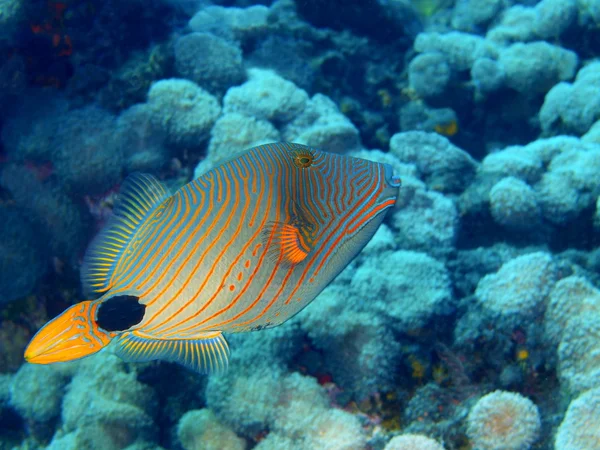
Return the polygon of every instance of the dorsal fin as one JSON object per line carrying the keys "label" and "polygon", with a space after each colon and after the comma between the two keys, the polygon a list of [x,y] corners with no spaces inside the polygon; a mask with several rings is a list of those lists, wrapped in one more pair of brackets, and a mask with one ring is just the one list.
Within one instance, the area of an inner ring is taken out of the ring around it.
{"label": "dorsal fin", "polygon": [[148,174],[134,173],[127,177],[122,186],[117,201],[113,210],[113,215],[103,229],[92,241],[86,252],[81,269],[81,275],[84,293],[94,296],[109,289],[109,283],[115,267],[123,253],[123,251],[140,226],[151,213],[170,196],[168,189],[154,177]]}

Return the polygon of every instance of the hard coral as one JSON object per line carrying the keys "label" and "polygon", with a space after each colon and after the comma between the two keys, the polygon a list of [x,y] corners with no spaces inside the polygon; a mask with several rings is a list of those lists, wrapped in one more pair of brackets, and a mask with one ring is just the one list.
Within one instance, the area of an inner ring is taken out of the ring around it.
{"label": "hard coral", "polygon": [[307,103],[303,112],[283,128],[282,135],[286,140],[301,143],[335,153],[343,153],[360,149],[360,136],[357,129],[348,118],[341,113],[335,103],[323,94],[316,94]]}
{"label": "hard coral", "polygon": [[409,81],[409,85],[420,97],[425,98],[436,97],[443,94],[448,86],[452,74],[446,59],[441,53],[427,52],[417,56],[410,62],[408,70]]}
{"label": "hard coral", "polygon": [[175,63],[178,73],[183,77],[195,82],[203,88],[216,95],[222,95],[229,87],[242,83],[246,77],[242,62],[242,52],[238,46],[209,33],[194,32],[179,38],[175,44]]}
{"label": "hard coral", "polygon": [[560,83],[553,87],[547,94],[539,114],[540,123],[543,131],[548,134],[560,133],[581,135],[587,132],[596,120],[600,119],[600,62],[593,62],[579,70],[574,83]]}
{"label": "hard coral", "polygon": [[493,43],[486,41],[483,37],[471,34],[454,31],[443,34],[434,32],[420,33],[415,40],[414,47],[417,52],[438,52],[442,54],[446,57],[451,68],[457,71],[461,71],[470,70],[477,59],[483,57],[494,57],[497,53],[497,49]]}
{"label": "hard coral", "polygon": [[502,391],[495,391],[482,397],[470,411],[467,420],[467,434],[473,446],[479,450],[529,450],[531,446],[538,438],[541,426],[538,408],[533,402],[519,394]]}
{"label": "hard coral", "polygon": [[208,138],[210,131],[221,112],[221,107],[215,97],[192,81],[181,79],[165,79],[157,82],[152,85],[148,93],[148,101],[146,106],[152,117],[153,125],[158,126],[166,135],[166,141],[168,145],[177,149],[198,147]]}
{"label": "hard coral", "polygon": [[195,32],[209,32],[225,39],[237,41],[244,43],[251,39],[255,39],[265,34],[268,30],[268,24],[269,8],[263,5],[254,5],[246,8],[211,6],[205,7],[201,9],[190,19],[189,24],[190,29]]}
{"label": "hard coral", "polygon": [[209,142],[207,158],[213,165],[228,159],[253,146],[275,141],[280,140],[280,135],[278,131],[270,122],[238,113],[231,112],[223,115],[217,120],[211,131],[211,137]]}
{"label": "hard coral", "polygon": [[578,57],[574,52],[543,42],[534,42],[525,44],[521,43],[514,44],[500,52],[499,62],[504,68],[507,86],[523,94],[529,95],[545,93],[557,83],[572,78],[575,73],[578,63]]}
{"label": "hard coral", "polygon": [[495,221],[501,225],[514,230],[526,230],[534,228],[539,225],[541,216],[535,193],[531,187],[524,182],[514,177],[507,177],[495,184],[490,193],[490,210]]}
{"label": "hard coral", "polygon": [[564,419],[559,427],[556,435],[555,446],[555,450],[595,450],[600,448],[600,387],[587,391],[571,402],[569,406]]}
{"label": "hard coral", "polygon": [[563,332],[561,341],[558,348],[558,355],[559,359],[558,368],[559,377],[567,391],[576,394],[600,385],[600,333],[595,320],[600,312],[600,296],[595,296],[584,299],[581,303],[581,312],[569,319]]}
{"label": "hard coral", "polygon": [[299,88],[291,82],[286,80],[270,70],[250,69],[248,72],[249,80],[240,86],[230,88],[224,98],[224,113],[235,112],[259,119],[268,120],[280,124],[290,121],[303,111],[308,101],[308,95],[304,90]]}
{"label": "hard coral", "polygon": [[[438,192],[421,189],[415,189],[409,199],[401,199],[407,203],[400,209],[396,211],[392,217],[391,226],[396,233],[401,248],[430,253],[437,256],[446,256],[453,252],[458,230],[459,218],[457,209],[452,199],[445,196]],[[411,181],[406,177],[404,180],[408,185]]]}
{"label": "hard coral", "polygon": [[444,450],[443,446],[434,440],[423,435],[413,434],[406,434],[397,436],[390,440],[383,450]]}
{"label": "hard coral", "polygon": [[393,134],[390,143],[390,153],[396,156],[401,162],[414,164],[418,169],[420,174],[430,187],[443,192],[456,192],[462,190],[472,181],[477,165],[471,156],[466,152],[453,144],[446,138],[437,134],[418,131],[412,131]]}
{"label": "hard coral", "polygon": [[218,420],[210,409],[188,411],[180,420],[177,427],[177,435],[182,447],[186,450],[244,450],[246,447],[246,442],[240,438],[228,427],[224,425]]}
{"label": "hard coral", "polygon": [[508,320],[510,324],[520,323],[535,316],[543,306],[544,300],[549,293],[556,280],[557,274],[556,267],[550,255],[542,252],[536,252],[517,257],[504,264],[497,273],[488,275],[481,279],[476,289],[475,296],[485,310],[501,320]]}

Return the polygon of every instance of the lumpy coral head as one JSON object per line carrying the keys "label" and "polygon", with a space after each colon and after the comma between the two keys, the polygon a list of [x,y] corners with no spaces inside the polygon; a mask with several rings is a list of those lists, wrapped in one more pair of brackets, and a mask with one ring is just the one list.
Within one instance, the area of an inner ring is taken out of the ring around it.
{"label": "lumpy coral head", "polygon": [[538,437],[540,428],[540,420],[538,408],[532,401],[516,393],[501,391],[494,391],[481,398],[471,410],[468,417],[467,434],[474,448],[480,450],[528,450]]}

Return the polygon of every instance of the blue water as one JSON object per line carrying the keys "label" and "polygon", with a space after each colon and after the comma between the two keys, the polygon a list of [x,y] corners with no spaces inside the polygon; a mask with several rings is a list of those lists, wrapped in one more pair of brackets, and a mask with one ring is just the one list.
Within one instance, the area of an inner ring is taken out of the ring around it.
{"label": "blue water", "polygon": [[[249,449],[600,450],[600,102],[600,3],[595,0],[276,0],[149,0],[0,0],[0,449]],[[398,198],[369,244],[309,306],[279,327],[249,333],[225,334],[232,352],[226,373],[202,375],[170,362],[127,363],[109,347],[82,360],[45,365],[25,363],[22,352],[38,329],[72,305],[86,299],[79,272],[88,244],[110,218],[125,177],[137,171],[152,174],[173,191],[248,148],[276,141],[298,142],[326,151],[390,164],[403,183]]]}

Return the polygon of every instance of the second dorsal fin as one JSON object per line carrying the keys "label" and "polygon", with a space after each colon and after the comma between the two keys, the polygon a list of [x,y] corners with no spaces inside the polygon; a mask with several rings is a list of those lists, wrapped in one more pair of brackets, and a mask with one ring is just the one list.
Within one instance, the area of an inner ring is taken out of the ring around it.
{"label": "second dorsal fin", "polygon": [[134,173],[127,177],[122,185],[118,199],[113,210],[113,215],[103,229],[93,240],[86,252],[81,269],[81,275],[84,293],[88,295],[96,295],[109,289],[109,283],[115,267],[128,243],[135,234],[139,227],[152,212],[170,196],[168,189],[154,177],[148,174]]}

